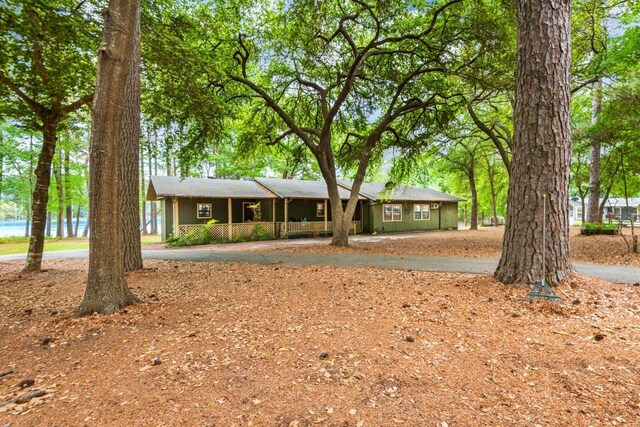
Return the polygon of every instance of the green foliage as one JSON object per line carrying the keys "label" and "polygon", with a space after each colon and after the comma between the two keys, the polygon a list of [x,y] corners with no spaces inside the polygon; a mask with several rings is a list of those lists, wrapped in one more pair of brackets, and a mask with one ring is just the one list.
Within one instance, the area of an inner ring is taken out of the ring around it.
{"label": "green foliage", "polygon": [[586,222],[581,230],[581,234],[586,235],[614,235],[619,233],[619,228],[616,224],[612,224],[594,223]]}
{"label": "green foliage", "polygon": [[10,117],[33,129],[39,129],[44,112],[25,100],[25,96],[54,114],[60,114],[60,108],[93,91],[95,83],[95,63],[101,28],[98,1],[57,0],[42,2],[7,0],[0,7],[0,117]]}

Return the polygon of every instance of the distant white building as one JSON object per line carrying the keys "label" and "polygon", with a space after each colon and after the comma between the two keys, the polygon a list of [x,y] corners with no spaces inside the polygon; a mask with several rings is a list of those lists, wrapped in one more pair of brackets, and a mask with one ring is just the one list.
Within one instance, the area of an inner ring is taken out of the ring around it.
{"label": "distant white building", "polygon": [[[637,223],[640,219],[640,197],[634,197],[627,200],[623,198],[608,198],[605,204],[602,221],[608,221],[609,219],[613,221],[628,221],[632,219]],[[581,224],[583,217],[588,220],[588,211],[589,199],[585,197],[584,209],[584,213],[580,198],[574,197],[569,200],[569,216],[570,224]]]}

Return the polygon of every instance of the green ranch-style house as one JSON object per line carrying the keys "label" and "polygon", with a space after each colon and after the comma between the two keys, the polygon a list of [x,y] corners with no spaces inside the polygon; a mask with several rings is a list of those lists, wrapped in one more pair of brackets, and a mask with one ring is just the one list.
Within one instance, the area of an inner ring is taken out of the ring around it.
{"label": "green ranch-style house", "polygon": [[[195,230],[203,231],[202,225],[209,223],[205,230],[216,240],[230,240],[250,236],[258,226],[273,238],[284,238],[326,236],[332,233],[331,211],[325,181],[293,180],[270,178],[256,178],[252,180],[240,180],[151,176],[146,199],[161,201],[161,227],[163,241],[170,236],[182,236]],[[426,188],[419,188],[400,185],[389,191],[384,183],[363,183],[352,224],[352,233],[378,233],[458,229],[458,203],[464,199]],[[351,181],[340,181],[340,194],[345,204],[349,197]]]}

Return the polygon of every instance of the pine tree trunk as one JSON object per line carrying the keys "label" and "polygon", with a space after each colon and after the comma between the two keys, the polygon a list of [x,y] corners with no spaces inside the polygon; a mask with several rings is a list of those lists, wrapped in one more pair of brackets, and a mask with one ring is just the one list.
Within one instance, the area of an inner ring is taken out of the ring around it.
{"label": "pine tree trunk", "polygon": [[[91,178],[90,183],[90,245],[88,281],[83,300],[77,311],[77,315],[87,315],[95,312],[106,314],[113,313],[137,300],[127,287],[124,276],[124,243],[122,203],[121,199],[122,155],[121,139],[125,125],[136,126],[130,118],[125,118],[131,111],[127,101],[129,68],[136,63],[132,60],[135,28],[139,14],[139,1],[110,0],[107,9],[103,11],[105,22],[102,42],[98,54],[98,71],[92,115],[90,161]],[[133,183],[137,189],[137,180]],[[137,171],[137,160],[134,165]]]}
{"label": "pine tree trunk", "polygon": [[51,237],[52,237],[51,229],[52,227],[51,222],[52,224],[52,217],[51,212],[47,212],[46,217],[46,237],[50,238]]}
{"label": "pine tree trunk", "polygon": [[478,230],[478,196],[474,170],[472,167],[467,173],[469,181],[471,192],[471,213],[470,230]]}
{"label": "pine tree trunk", "polygon": [[[147,236],[148,232],[146,222],[147,213],[146,210],[146,202],[143,197],[142,204],[141,216],[141,220],[142,234]],[[140,158],[140,174],[141,192],[144,196],[145,185],[144,162],[144,154]]]}
{"label": "pine tree trunk", "polygon": [[[547,282],[556,286],[572,272],[569,250],[568,205],[569,169],[571,157],[570,109],[570,74],[571,54],[570,31],[571,5],[570,0],[551,2],[539,0],[518,0],[518,44],[516,74],[516,102],[514,114],[514,146],[508,200],[508,208],[502,254],[495,276],[503,283],[531,284],[541,279],[544,262]],[[543,261],[542,252],[543,196],[547,193],[546,226],[546,255]]]}
{"label": "pine tree trunk", "polygon": [[64,194],[62,171],[62,159],[60,155],[56,157],[58,160],[54,166],[54,175],[58,197],[58,209],[57,216],[56,237],[60,239],[64,238]]}
{"label": "pine tree trunk", "polygon": [[36,179],[35,188],[32,197],[32,216],[30,239],[26,263],[24,271],[39,271],[41,267],[45,236],[45,225],[48,229],[47,235],[50,235],[50,215],[47,222],[47,215],[48,193],[50,183],[51,171],[51,166],[57,140],[57,121],[45,121],[43,124],[43,145],[39,157],[35,173]]}
{"label": "pine tree trunk", "polygon": [[73,210],[71,198],[71,187],[70,164],[70,154],[68,148],[65,153],[64,166],[64,170],[65,178],[64,182],[66,209],[66,217],[67,233],[67,237],[74,237],[73,226]]}
{"label": "pine tree trunk", "polygon": [[[602,222],[602,214],[603,210],[600,207],[599,201],[601,190],[601,143],[597,137],[591,137],[590,165],[589,189],[588,216],[588,221],[596,223]],[[592,103],[592,111],[591,124],[595,125],[598,121],[600,115],[602,95],[602,81],[598,80],[593,86]],[[583,210],[583,218],[586,213]]]}
{"label": "pine tree trunk", "polygon": [[[140,195],[138,185],[140,178],[139,166],[140,156],[140,33],[139,9],[136,13],[133,38],[133,46],[126,83],[125,106],[121,140],[122,160],[121,187],[122,197],[121,202],[123,217],[124,249],[124,265],[125,271],[131,271],[143,268],[143,263],[141,251],[140,216]],[[147,221],[144,216],[141,221]]]}
{"label": "pine tree trunk", "polygon": [[73,236],[78,237],[78,232],[81,209],[80,205],[79,204],[77,207],[76,213],[75,228],[73,235]]}
{"label": "pine tree trunk", "polygon": [[[154,235],[158,234],[158,206],[156,201],[151,201],[151,219],[152,223],[151,230]],[[157,177],[158,163],[156,155],[157,151],[154,150],[154,175],[156,175]],[[155,143],[154,146],[155,148]]]}
{"label": "pine tree trunk", "polygon": [[[150,202],[150,233],[153,234],[157,234],[157,231],[156,226],[154,223],[154,219],[156,215],[155,209],[156,207],[155,202]],[[149,172],[149,176],[150,178],[153,174],[152,163],[152,155],[151,144],[149,144],[148,168]],[[144,195],[144,191],[143,189],[143,193]]]}

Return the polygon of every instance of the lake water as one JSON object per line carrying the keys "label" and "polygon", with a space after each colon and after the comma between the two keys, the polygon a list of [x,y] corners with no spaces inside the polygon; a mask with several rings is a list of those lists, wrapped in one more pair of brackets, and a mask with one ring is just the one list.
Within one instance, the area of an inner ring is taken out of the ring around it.
{"label": "lake water", "polygon": [[[9,222],[0,222],[0,237],[25,237],[25,231],[26,221],[11,221]],[[86,219],[80,219],[78,230],[78,232],[80,235],[83,231],[86,223]],[[56,224],[57,223],[53,222],[51,228],[51,232],[54,237],[56,234]],[[63,223],[63,231],[65,236],[67,235],[66,230],[66,223]],[[158,219],[158,230],[160,230],[160,219]],[[73,225],[75,231],[75,219]]]}
{"label": "lake water", "polygon": [[[0,237],[25,237],[25,231],[26,221],[12,221],[10,222],[0,222]],[[82,233],[83,230],[86,223],[86,219],[81,219],[79,225],[78,232]],[[55,236],[56,230],[56,224],[57,223],[53,222],[51,227],[52,235]],[[63,226],[64,235],[66,236],[66,223],[64,223]],[[75,220],[73,223],[75,230]]]}

